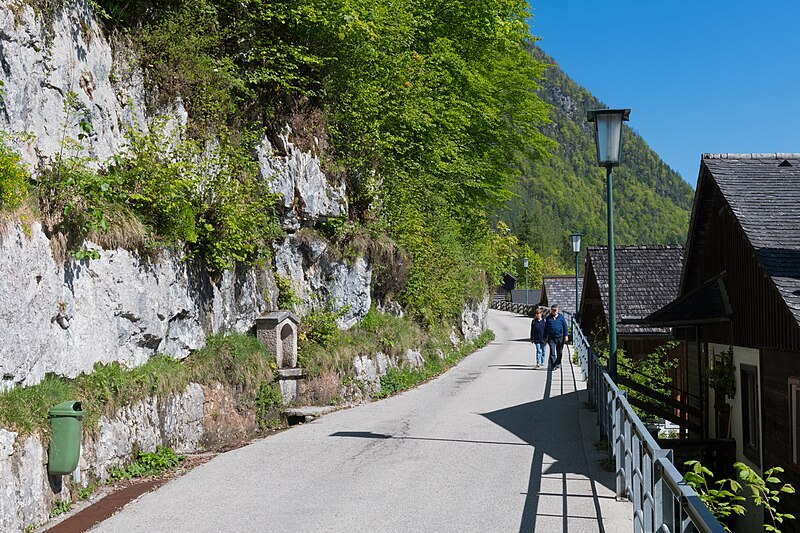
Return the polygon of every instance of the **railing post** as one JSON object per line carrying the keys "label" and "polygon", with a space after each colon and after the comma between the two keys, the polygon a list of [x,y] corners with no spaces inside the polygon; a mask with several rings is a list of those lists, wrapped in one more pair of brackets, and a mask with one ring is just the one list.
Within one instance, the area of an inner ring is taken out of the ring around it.
{"label": "railing post", "polygon": [[613,440],[615,453],[616,483],[616,497],[619,501],[625,499],[625,491],[627,483],[626,479],[627,475],[625,467],[626,437],[623,426],[623,414],[616,400],[613,403],[613,414],[614,418],[613,433],[614,438]]}
{"label": "railing post", "polygon": [[672,461],[672,450],[656,450],[654,456],[653,480],[654,512],[654,530],[661,529],[664,525],[672,532],[676,531],[675,527],[676,523],[675,516],[675,500],[673,495],[664,479],[664,468],[660,460],[665,460]]}
{"label": "railing post", "polygon": [[642,449],[645,447],[635,427],[632,427],[630,446],[631,465],[629,491],[634,510],[635,517],[639,516],[639,530],[636,526],[636,518],[634,524],[634,532],[647,531],[644,526],[646,518],[644,512],[644,476],[642,456]]}

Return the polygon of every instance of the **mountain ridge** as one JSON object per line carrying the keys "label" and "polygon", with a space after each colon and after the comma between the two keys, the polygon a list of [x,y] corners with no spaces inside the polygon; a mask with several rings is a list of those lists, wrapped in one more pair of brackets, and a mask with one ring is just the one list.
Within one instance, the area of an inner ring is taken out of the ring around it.
{"label": "mountain ridge", "polygon": [[[542,161],[527,161],[523,163],[524,170],[515,186],[515,196],[500,215],[523,244],[542,257],[556,257],[568,266],[573,258],[569,235],[573,230],[583,233],[585,246],[607,243],[605,171],[597,166],[593,129],[586,119],[586,112],[590,109],[607,107],[588,90],[574,81],[561,69],[556,61],[533,44],[528,49],[533,57],[548,64],[538,94],[551,106],[550,115],[551,123],[543,127],[543,133],[557,141],[558,146],[549,158]],[[622,162],[614,171],[613,180],[615,207],[615,239],[618,244],[682,244],[685,240],[694,192],[690,185],[649,147],[643,137],[626,125],[623,135]]]}

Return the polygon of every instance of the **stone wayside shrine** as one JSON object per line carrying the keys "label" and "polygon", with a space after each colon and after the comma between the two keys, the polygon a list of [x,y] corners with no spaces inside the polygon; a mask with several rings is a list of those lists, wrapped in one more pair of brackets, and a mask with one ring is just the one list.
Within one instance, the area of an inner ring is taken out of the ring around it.
{"label": "stone wayside shrine", "polygon": [[303,376],[303,369],[297,367],[297,326],[300,320],[295,314],[287,310],[278,310],[256,319],[256,331],[258,339],[264,342],[268,350],[275,354],[278,368],[278,379],[284,404],[288,404],[297,397],[298,382]]}

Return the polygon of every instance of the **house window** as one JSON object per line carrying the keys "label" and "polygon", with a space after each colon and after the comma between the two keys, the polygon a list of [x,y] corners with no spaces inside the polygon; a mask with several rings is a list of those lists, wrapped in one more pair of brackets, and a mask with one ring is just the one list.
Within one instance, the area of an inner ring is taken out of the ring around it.
{"label": "house window", "polygon": [[789,397],[790,415],[791,443],[792,463],[796,465],[800,465],[800,378],[796,377],[789,377]]}
{"label": "house window", "polygon": [[757,465],[760,465],[760,447],[758,405],[758,378],[757,367],[743,364],[740,367],[741,401],[742,423],[743,430],[742,434],[744,455]]}

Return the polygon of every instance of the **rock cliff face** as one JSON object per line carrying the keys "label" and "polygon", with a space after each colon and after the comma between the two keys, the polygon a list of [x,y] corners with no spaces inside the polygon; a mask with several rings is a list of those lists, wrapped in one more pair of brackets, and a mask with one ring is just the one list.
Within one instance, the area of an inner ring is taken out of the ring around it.
{"label": "rock cliff face", "polygon": [[[18,143],[16,147],[31,166],[59,152],[64,141],[69,138],[76,139],[80,131],[75,113],[87,113],[94,132],[84,141],[89,155],[102,160],[111,156],[124,144],[126,127],[135,120],[144,125],[144,86],[140,73],[113,60],[110,43],[104,37],[87,3],[78,2],[55,16],[50,26],[24,2],[13,3],[5,2],[0,7],[0,77],[5,95],[0,116],[0,127],[8,132],[33,134],[33,139],[28,143]],[[65,105],[68,92],[76,96],[73,107]]]}
{"label": "rock cliff face", "polygon": [[370,293],[372,274],[371,268],[366,258],[358,257],[350,262],[343,259],[336,259],[325,240],[312,234],[302,236],[292,235],[274,244],[275,254],[275,266],[277,274],[290,280],[295,293],[302,300],[304,309],[315,309],[329,302],[333,310],[344,310],[344,314],[338,321],[340,327],[345,328],[353,327],[369,310],[372,302]]}
{"label": "rock cliff face", "polygon": [[[207,335],[228,330],[247,331],[261,313],[275,309],[277,292],[271,270],[236,268],[213,280],[200,262],[186,262],[180,253],[164,252],[156,260],[145,260],[126,250],[101,250],[100,260],[55,262],[41,227],[35,222],[28,229],[18,225],[0,233],[0,295],[0,339],[0,371],[3,387],[38,383],[47,371],[69,377],[90,370],[96,362],[120,361],[128,366],[140,365],[157,351],[181,358],[204,345]],[[47,23],[26,4],[0,6],[0,77],[3,93],[0,129],[28,137],[14,144],[32,169],[59,153],[64,142],[79,135],[78,116],[92,122],[92,134],[82,141],[89,155],[102,162],[125,145],[125,132],[130,126],[147,127],[142,74],[126,65],[126,57],[113,57],[111,45],[98,26],[88,5],[79,1]],[[263,179],[282,196],[281,224],[291,234],[275,245],[275,268],[291,281],[304,302],[298,312],[325,303],[311,294],[329,299],[335,309],[348,309],[339,324],[348,328],[367,312],[370,305],[371,270],[365,257],[348,262],[335,259],[322,238],[304,247],[292,232],[330,218],[348,215],[344,185],[331,185],[321,169],[318,157],[294,147],[288,126],[272,145],[265,137],[257,153]],[[184,124],[186,117],[178,100],[168,112],[174,128]]]}
{"label": "rock cliff face", "polygon": [[187,262],[179,254],[166,252],[153,261],[145,260],[126,250],[103,250],[99,260],[55,263],[47,239],[38,224],[32,224],[29,236],[17,225],[0,242],[0,319],[0,368],[6,385],[30,385],[41,381],[47,371],[72,378],[91,369],[96,362],[119,361],[129,367],[141,365],[152,355],[159,352],[182,358],[203,345],[208,334],[229,330],[248,331],[258,315],[274,308],[275,285],[270,269],[237,269],[224,272],[218,280],[212,280],[202,264]]}
{"label": "rock cliff face", "polygon": [[319,221],[332,217],[342,217],[347,215],[348,206],[343,182],[337,186],[330,184],[321,168],[319,158],[310,153],[298,150],[290,140],[291,128],[287,125],[278,137],[274,147],[266,137],[257,152],[261,174],[269,183],[271,191],[280,194],[283,200],[280,206],[282,213],[281,220],[283,228],[292,232],[297,230],[302,226],[312,226]]}

